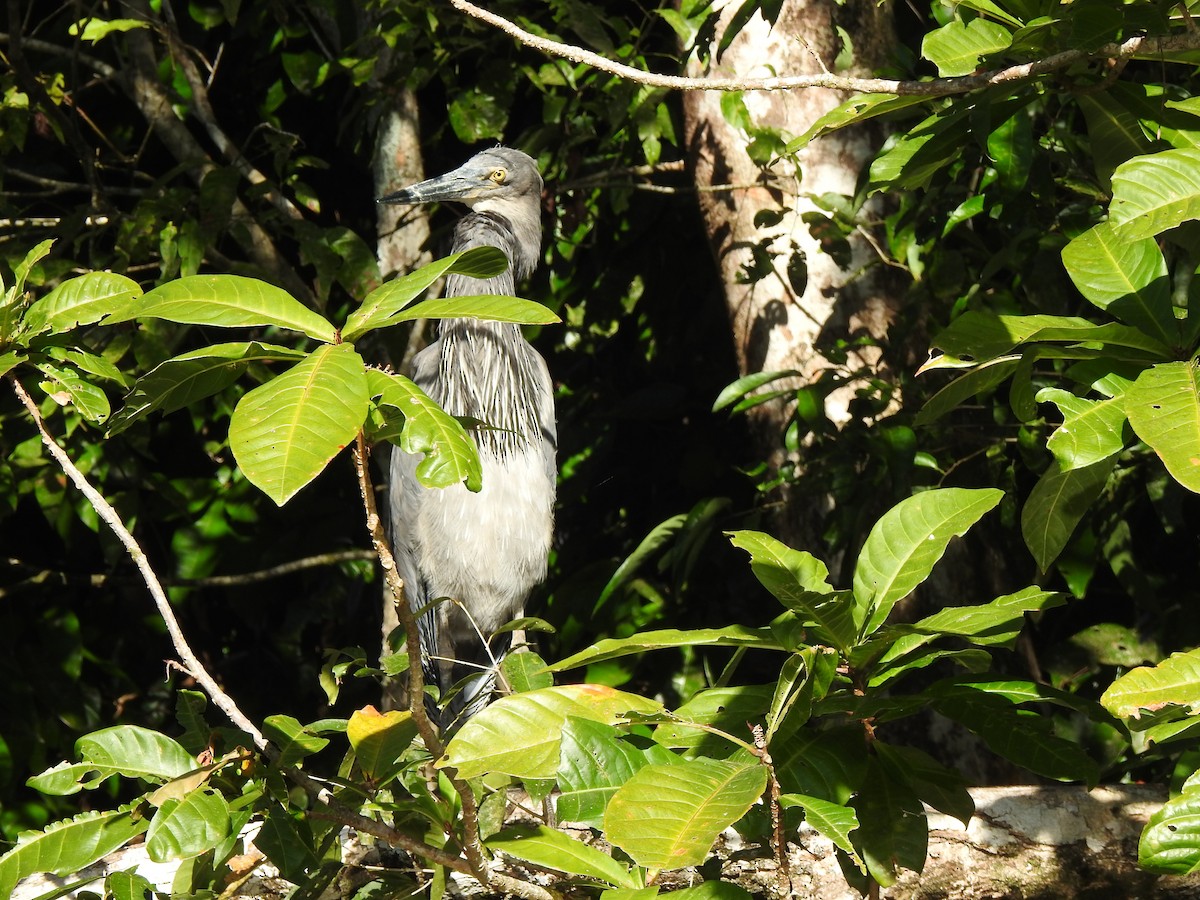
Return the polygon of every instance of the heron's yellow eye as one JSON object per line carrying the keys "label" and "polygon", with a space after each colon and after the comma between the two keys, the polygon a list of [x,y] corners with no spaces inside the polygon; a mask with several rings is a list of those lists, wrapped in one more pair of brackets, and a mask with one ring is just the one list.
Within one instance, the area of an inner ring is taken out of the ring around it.
{"label": "heron's yellow eye", "polygon": [[507,171],[503,168],[496,168],[491,173],[489,177],[493,182],[499,185],[505,183],[507,176]]}

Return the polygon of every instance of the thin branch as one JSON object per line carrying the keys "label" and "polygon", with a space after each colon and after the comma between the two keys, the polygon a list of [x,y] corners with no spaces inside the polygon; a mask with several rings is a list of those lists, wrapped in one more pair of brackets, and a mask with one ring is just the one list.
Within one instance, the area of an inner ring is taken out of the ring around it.
{"label": "thin branch", "polygon": [[614,61],[583,48],[534,35],[506,19],[464,0],[449,0],[455,8],[506,33],[524,45],[549,55],[561,57],[640,84],[673,90],[770,91],[822,88],[861,93],[937,97],[966,93],[1001,84],[1025,81],[1066,68],[1076,63],[1098,59],[1129,59],[1139,55],[1150,56],[1200,49],[1200,33],[1192,32],[1167,36],[1139,36],[1117,43],[1110,43],[1092,51],[1068,50],[1031,62],[966,76],[915,81],[847,76],[824,73],[756,78],[692,77],[658,74]]}
{"label": "thin branch", "polygon": [[[404,628],[409,667],[409,683],[408,687],[410,710],[425,747],[436,761],[444,755],[444,748],[425,710],[420,639],[417,620],[407,600],[403,581],[399,575],[391,547],[376,506],[374,490],[367,462],[369,453],[361,430],[354,445],[354,463],[366,515],[366,524],[399,619]],[[463,830],[462,849],[470,866],[472,875],[485,885],[490,884],[491,874],[483,854],[478,819],[478,807],[471,785],[458,777],[453,769],[442,769],[461,801]]]}
{"label": "thin branch", "polygon": [[[159,579],[165,587],[199,588],[240,586],[260,583],[300,571],[347,562],[373,560],[377,557],[373,551],[357,549],[319,554],[287,562],[268,568],[244,573],[187,579]],[[9,558],[4,561],[10,569],[19,569],[31,574],[20,582],[0,589],[0,599],[26,586],[32,587],[50,582],[60,585],[74,585],[99,588],[111,583],[123,583],[134,579],[122,576],[114,576],[102,573],[81,574],[65,572],[33,565],[14,558]]]}
{"label": "thin branch", "polygon": [[29,413],[39,431],[43,443],[61,468],[124,546],[140,573],[167,628],[171,641],[185,668],[233,724],[251,736],[256,746],[265,751],[268,747],[268,742],[261,732],[240,710],[232,699],[220,687],[195,655],[183,634],[169,601],[143,550],[125,526],[118,513],[91,484],[49,432],[37,406],[15,376],[11,372],[7,377],[18,397]]}

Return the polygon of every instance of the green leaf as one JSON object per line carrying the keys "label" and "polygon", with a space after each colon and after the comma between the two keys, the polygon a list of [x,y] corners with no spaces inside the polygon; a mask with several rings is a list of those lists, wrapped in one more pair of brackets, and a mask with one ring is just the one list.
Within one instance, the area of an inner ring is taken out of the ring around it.
{"label": "green leaf", "polygon": [[230,833],[229,806],[221,795],[207,789],[199,789],[191,792],[181,799],[170,799],[163,803],[150,822],[146,840],[147,853],[152,861],[159,862],[194,857],[219,845]]}
{"label": "green leaf", "polygon": [[906,782],[922,802],[968,826],[975,813],[974,802],[966,786],[966,780],[961,773],[944,765],[923,751],[913,747],[895,746],[877,740],[872,746],[883,766],[891,777]]}
{"label": "green leaf", "polygon": [[553,677],[547,669],[546,662],[536,653],[526,649],[521,652],[508,653],[501,661],[500,670],[502,679],[514,693],[519,693],[553,686]]}
{"label": "green leaf", "polygon": [[277,715],[267,716],[263,723],[263,734],[280,750],[280,755],[274,766],[283,767],[296,765],[306,756],[315,754],[328,745],[329,740],[318,735],[291,716]]}
{"label": "green leaf", "polygon": [[1136,668],[1118,678],[1102,695],[1100,702],[1113,715],[1122,718],[1139,718],[1143,712],[1153,712],[1171,705],[1183,707],[1192,715],[1200,714],[1200,649],[1173,654],[1155,666]]}
{"label": "green leaf", "polygon": [[870,532],[857,561],[854,578],[854,595],[858,604],[865,634],[870,634],[883,624],[894,605],[924,581],[943,554],[951,538],[962,535],[986,513],[997,505],[1004,495],[1001,490],[945,488],[922,492],[899,503],[881,517]]}
{"label": "green leaf", "polygon": [[928,101],[917,95],[898,96],[890,94],[869,94],[853,97],[821,116],[800,136],[788,142],[783,151],[783,155],[791,155],[804,148],[811,140],[852,124],[858,123]]}
{"label": "green leaf", "polygon": [[151,412],[160,411],[165,414],[187,407],[204,398],[217,393],[236,381],[253,363],[302,360],[308,355],[302,351],[260,342],[236,342],[209,346],[180,355],[160,363],[139,379],[125,401],[124,407],[110,420],[108,432],[110,436],[119,433]]}
{"label": "green leaf", "polygon": [[76,370],[52,365],[44,361],[35,365],[50,380],[38,384],[56,403],[64,406],[70,404],[83,416],[90,421],[99,424],[109,417],[111,409],[107,396],[103,390],[82,377]]}
{"label": "green leaf", "polygon": [[254,844],[279,870],[282,877],[296,884],[303,884],[311,873],[317,870],[321,862],[312,849],[312,834],[306,822],[295,820],[283,807],[271,806],[258,834],[254,839]]}
{"label": "green leaf", "polygon": [[640,866],[656,869],[675,869],[702,864],[719,834],[742,817],[762,794],[767,784],[767,769],[761,764],[702,759],[694,759],[671,765],[649,765],[635,774],[619,789],[610,802],[604,819],[604,831],[611,842],[627,853]]}
{"label": "green leaf", "polygon": [[68,33],[73,36],[79,36],[81,40],[92,43],[96,43],[111,34],[150,27],[150,23],[140,19],[127,19],[121,18],[109,20],[105,20],[94,18],[87,18],[71,24],[68,28]]}
{"label": "green leaf", "polygon": [[236,407],[230,421],[229,446],[246,478],[281,506],[320,473],[334,456],[355,439],[369,408],[368,383],[363,360],[350,344],[324,345],[286,373],[246,394]]}
{"label": "green leaf", "polygon": [[1148,356],[1165,359],[1172,358],[1172,350],[1166,345],[1150,337],[1140,330],[1116,323],[1097,325],[1084,318],[1046,315],[1016,316],[994,316],[987,313],[969,311],[958,317],[932,343],[953,358],[984,362],[1007,354],[1021,344],[1037,342],[1063,342],[1074,345],[1096,345],[1103,348],[1107,355],[1123,359],[1118,349],[1127,348],[1138,352],[1129,358],[1144,359]]}
{"label": "green leaf", "polygon": [[666,629],[639,633],[628,638],[602,640],[584,650],[550,666],[549,671],[559,672],[589,664],[653,650],[683,647],[716,646],[742,647],[782,651],[782,646],[769,628],[753,628],[737,625],[721,628],[687,630]]}
{"label": "green leaf", "polygon": [[790,793],[779,796],[779,804],[785,808],[800,807],[804,812],[806,822],[813,828],[857,861],[857,855],[849,836],[859,825],[855,811],[848,806],[801,794]]}
{"label": "green leaf", "polygon": [[859,828],[854,834],[854,843],[867,866],[869,874],[883,887],[895,884],[901,867],[920,873],[925,863],[928,844],[928,823],[920,800],[907,783],[890,776],[879,761],[872,759],[869,764],[867,777],[859,793],[850,803],[858,818]]}
{"label": "green leaf", "polygon": [[597,880],[609,884],[632,889],[639,887],[639,879],[628,868],[600,850],[562,832],[543,826],[517,826],[503,830],[484,842],[489,849],[503,852],[511,857],[531,863],[537,866]]}
{"label": "green leaf", "polygon": [[110,776],[117,775],[161,783],[183,775],[197,767],[196,760],[174,740],[144,727],[132,725],[121,725],[103,729],[80,738],[75,745],[76,754],[82,759],[79,763],[62,763],[28,780],[29,786],[47,794],[66,795],[97,787]]}
{"label": "green leaf", "polygon": [[770,536],[754,531],[729,532],[732,545],[750,553],[752,571],[763,586],[807,624],[813,625],[820,639],[846,652],[857,637],[853,598],[847,591],[834,591],[828,583],[828,568],[808,552],[793,550]]}
{"label": "green leaf", "polygon": [[1078,744],[1055,735],[1048,719],[1029,710],[1017,709],[1001,694],[978,691],[959,691],[950,696],[935,700],[933,705],[937,711],[961,724],[980,737],[993,752],[1039,775],[1062,781],[1083,781],[1090,785],[1097,783],[1100,773],[1099,766]]}
{"label": "green leaf", "polygon": [[1136,157],[1119,166],[1112,175],[1112,201],[1110,205],[1110,217],[1119,235],[1128,241],[1154,237],[1184,222],[1200,217],[1200,148],[1166,150],[1158,153]]}
{"label": "green leaf", "polygon": [[2,377],[18,365],[26,361],[27,357],[14,350],[3,353],[0,353],[0,377]]}
{"label": "green leaf", "polygon": [[600,594],[593,609],[597,610],[606,603],[613,593],[630,581],[643,564],[647,562],[659,548],[668,544],[680,532],[688,520],[688,514],[679,514],[671,517],[653,528],[626,559],[622,561]]}
{"label": "green leaf", "polygon": [[1172,798],[1151,816],[1140,838],[1138,850],[1138,865],[1151,872],[1169,875],[1188,875],[1200,871],[1200,788],[1186,789],[1178,796]]}
{"label": "green leaf", "polygon": [[111,314],[118,316],[129,309],[137,298],[142,296],[142,289],[138,283],[123,275],[107,272],[92,272],[64,281],[48,294],[31,305],[24,315],[24,328],[30,336],[46,331],[58,334],[82,325],[92,324]]}
{"label": "green leaf", "polygon": [[1030,493],[1021,514],[1021,526],[1023,538],[1041,571],[1046,571],[1062,552],[1079,522],[1103,489],[1118,457],[1114,455],[1089,465],[1065,471],[1055,462],[1048,467]]}
{"label": "green leaf", "polygon": [[1084,114],[1090,139],[1092,164],[1105,189],[1109,188],[1113,172],[1122,163],[1133,157],[1148,153],[1154,145],[1145,134],[1140,119],[1109,90],[1082,94],[1075,98]]}
{"label": "green leaf", "polygon": [[501,698],[470,719],[448,744],[445,757],[438,761],[439,767],[455,767],[460,778],[468,779],[487,773],[501,773],[524,779],[554,778],[559,765],[562,731],[568,719],[572,717],[610,724],[620,721],[630,712],[650,714],[663,711],[660,703],[605,686],[584,684],[553,687]]}
{"label": "green leaf", "polygon": [[441,319],[472,319],[493,321],[523,325],[546,325],[561,322],[557,315],[542,304],[520,298],[503,295],[479,295],[475,296],[460,296],[427,300],[409,307],[390,317],[385,324],[389,325],[422,318]]}
{"label": "green leaf", "polygon": [[141,318],[160,318],[179,323],[229,327],[275,326],[300,332],[325,344],[335,341],[337,332],[333,325],[280,288],[256,279],[232,275],[192,275],[168,282],[148,292],[122,312],[107,319],[107,324]]}
{"label": "green leaf", "polygon": [[922,44],[921,55],[937,65],[940,77],[962,76],[973,73],[980,65],[980,58],[1006,49],[1012,42],[1012,34],[1001,25],[986,19],[976,18],[966,22],[957,19],[925,35]]}
{"label": "green leaf", "polygon": [[372,705],[351,714],[347,727],[347,737],[357,760],[364,773],[378,784],[386,783],[400,771],[402,756],[417,735],[417,727],[409,710],[390,710],[381,714]]}
{"label": "green leaf", "polygon": [[146,900],[154,896],[154,886],[149,880],[133,871],[114,871],[107,875],[104,882],[104,889],[112,900]]}
{"label": "green leaf", "polygon": [[1034,142],[1032,120],[1024,110],[1019,110],[988,135],[987,150],[998,176],[1000,186],[1008,191],[1019,192],[1026,184],[1034,156]]}
{"label": "green leaf", "polygon": [[362,334],[390,323],[386,320],[408,306],[437,280],[447,274],[456,274],[478,279],[494,277],[508,269],[508,259],[502,251],[494,247],[477,247],[430,263],[406,275],[393,279],[368,294],[359,308],[350,314],[342,331],[344,341],[352,341]]}
{"label": "green leaf", "polygon": [[785,792],[808,795],[845,805],[859,788],[866,774],[868,753],[861,726],[843,726],[820,729],[803,729],[783,741],[772,744],[770,749],[779,782]]}
{"label": "green leaf", "polygon": [[679,759],[657,742],[639,746],[630,739],[622,740],[616,728],[606,724],[579,718],[568,718],[563,729],[557,780],[561,793],[557,801],[556,808],[560,821],[586,824],[597,829],[602,826],[604,811],[613,794],[636,772],[650,764],[669,764]]}
{"label": "green leaf", "polygon": [[404,376],[371,369],[367,371],[368,392],[377,404],[394,408],[404,415],[404,426],[396,442],[403,452],[425,454],[416,471],[419,482],[428,487],[446,487],[464,482],[469,490],[478,491],[482,485],[482,470],[475,445],[459,421],[445,412],[414,383]]}
{"label": "green leaf", "polygon": [[112,811],[83,813],[73,818],[55,823],[38,832],[26,832],[20,835],[15,846],[0,859],[0,896],[11,897],[18,880],[34,874],[71,875],[121,847],[146,830],[150,822],[134,813],[132,804]]}
{"label": "green leaf", "polygon": [[1132,427],[1139,437],[1153,449],[1174,479],[1190,491],[1200,493],[1200,380],[1195,363],[1189,362],[1173,362],[1157,365],[1142,372],[1125,396],[1125,409]]}
{"label": "green leaf", "polygon": [[1062,250],[1063,263],[1080,293],[1096,306],[1169,346],[1177,346],[1181,337],[1179,324],[1174,315],[1166,261],[1154,238],[1133,239],[1114,228],[1111,222],[1103,222],[1073,239]]}
{"label": "green leaf", "polygon": [[1060,470],[1065,471],[1092,465],[1124,450],[1125,442],[1122,434],[1127,416],[1124,397],[1109,398],[1099,401],[1088,400],[1057,388],[1044,388],[1036,394],[1038,402],[1052,402],[1057,406],[1064,421],[1049,438],[1047,446],[1055,456]]}
{"label": "green leaf", "polygon": [[961,107],[932,115],[898,138],[872,161],[869,170],[868,191],[873,192],[885,190],[912,190],[925,187],[940,169],[961,156],[961,149],[969,131],[969,119],[967,107]]}
{"label": "green leaf", "polygon": [[[986,604],[947,608],[924,618],[912,625],[895,626],[896,629],[927,635],[951,635],[965,637],[973,643],[983,646],[1011,646],[1023,627],[1026,613],[1046,610],[1063,605],[1066,601],[1062,593],[1044,590],[1034,585],[1017,592],[1002,596]],[[885,660],[893,654],[888,653],[881,658]]]}
{"label": "green leaf", "polygon": [[746,722],[761,722],[768,713],[775,690],[775,685],[741,685],[702,690],[679,707],[669,720],[657,725],[653,739],[664,746],[685,751],[692,755],[725,758],[739,748],[725,738],[697,726],[708,726],[746,739],[750,738]]}
{"label": "green leaf", "polygon": [[1003,356],[985,362],[966,374],[957,378],[942,388],[927,401],[915,418],[914,425],[918,427],[936,422],[948,413],[956,409],[969,399],[991,390],[1011,376],[1021,362],[1021,356]]}

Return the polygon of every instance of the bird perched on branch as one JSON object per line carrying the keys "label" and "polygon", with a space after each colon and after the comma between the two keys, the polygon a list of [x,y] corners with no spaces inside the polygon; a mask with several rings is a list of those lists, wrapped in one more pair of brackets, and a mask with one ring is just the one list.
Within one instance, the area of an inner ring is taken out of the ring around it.
{"label": "bird perched on branch", "polygon": [[[494,662],[509,648],[509,635],[486,641],[497,629],[521,615],[528,594],[545,576],[552,534],[556,479],[556,430],[552,385],[546,364],[514,324],[467,319],[443,320],[438,338],[414,357],[412,379],[450,414],[478,419],[487,426],[474,432],[482,466],[482,490],[473,494],[461,484],[443,489],[425,488],[415,478],[416,456],[397,450],[392,453],[390,520],[396,560],[411,606],[416,612],[445,597],[419,618],[426,679],[439,685],[443,696],[457,683],[470,676],[442,717],[443,727],[460,722],[487,704],[495,684]],[[516,282],[535,271],[541,248],[540,201],[543,183],[533,160],[521,151],[498,147],[480,152],[457,169],[383,197],[380,202],[410,204],[452,200],[470,208],[454,229],[453,253],[487,245],[504,251],[510,265],[504,273],[484,280],[450,274],[446,283],[446,297],[514,293]]]}

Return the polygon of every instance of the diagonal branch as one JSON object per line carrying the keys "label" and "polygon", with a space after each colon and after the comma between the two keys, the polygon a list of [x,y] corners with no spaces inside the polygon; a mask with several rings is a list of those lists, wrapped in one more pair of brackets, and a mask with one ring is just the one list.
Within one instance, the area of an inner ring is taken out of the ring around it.
{"label": "diagonal branch", "polygon": [[757,78],[690,77],[659,74],[617,62],[580,47],[534,35],[509,20],[465,0],[449,0],[455,8],[506,33],[524,45],[547,54],[580,63],[639,84],[673,90],[692,91],[772,91],[821,88],[861,93],[937,97],[966,93],[997,85],[1028,80],[1066,68],[1076,63],[1099,59],[1127,60],[1137,56],[1160,56],[1170,53],[1200,49],[1200,30],[1165,36],[1139,36],[1117,43],[1110,43],[1092,51],[1068,50],[1034,61],[966,76],[933,79],[921,81],[855,77],[824,73]]}

